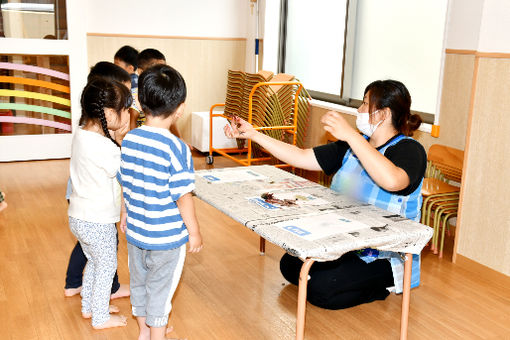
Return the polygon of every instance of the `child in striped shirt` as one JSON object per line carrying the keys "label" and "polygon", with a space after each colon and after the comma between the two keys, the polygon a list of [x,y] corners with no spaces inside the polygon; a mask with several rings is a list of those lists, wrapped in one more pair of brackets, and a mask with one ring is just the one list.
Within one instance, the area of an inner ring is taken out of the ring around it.
{"label": "child in striped shirt", "polygon": [[121,230],[125,231],[128,244],[132,313],[136,317],[140,330],[140,339],[165,339],[166,327],[171,307],[171,300],[181,276],[186,252],[186,242],[190,243],[189,252],[199,252],[202,247],[202,241],[191,192],[194,188],[194,171],[190,149],[186,144],[170,132],[169,127],[183,114],[186,95],[186,87],[182,76],[174,69],[166,65],[157,65],[143,72],[139,79],[139,101],[147,117],[145,125],[128,132],[122,143],[121,168],[119,173],[127,214],[121,218]]}

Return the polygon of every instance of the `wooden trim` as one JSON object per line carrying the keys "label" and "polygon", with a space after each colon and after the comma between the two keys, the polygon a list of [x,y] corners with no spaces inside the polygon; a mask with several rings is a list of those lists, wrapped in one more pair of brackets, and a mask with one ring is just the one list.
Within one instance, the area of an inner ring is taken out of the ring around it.
{"label": "wooden trim", "polygon": [[510,53],[506,53],[490,52],[476,52],[476,56],[478,57],[485,58],[506,58],[510,59]]}
{"label": "wooden trim", "polygon": [[452,257],[452,262],[456,264],[457,256],[458,256],[457,252],[459,236],[459,231],[462,227],[462,209],[464,198],[463,192],[465,191],[467,172],[468,167],[467,167],[469,156],[470,137],[472,128],[474,105],[475,98],[477,85],[477,80],[479,68],[479,61],[480,57],[476,56],[474,64],[472,84],[470,98],[470,99],[467,130],[466,135],[464,152],[463,169],[461,181],[461,186],[460,193],[458,210],[457,223],[458,228],[455,229],[455,235],[453,252]]}
{"label": "wooden trim", "polygon": [[454,49],[446,49],[445,52],[447,54],[453,54],[470,55],[476,55],[477,51],[476,50],[472,50]]}
{"label": "wooden trim", "polygon": [[506,286],[506,287],[510,286],[510,276],[495,270],[457,253],[457,260],[456,265],[476,275],[477,276],[481,276],[485,278],[494,283]]}
{"label": "wooden trim", "polygon": [[213,40],[236,41],[246,41],[246,38],[236,37],[229,38],[227,37],[202,37],[180,36],[173,36],[151,35],[139,35],[129,34],[107,33],[92,33],[88,32],[86,36],[105,37],[117,37],[138,38],[142,38],[165,39],[172,39],[195,40]]}
{"label": "wooden trim", "polygon": [[471,55],[478,57],[487,58],[510,58],[510,53],[490,52],[481,52],[474,50],[451,49],[446,49],[445,52],[447,54]]}

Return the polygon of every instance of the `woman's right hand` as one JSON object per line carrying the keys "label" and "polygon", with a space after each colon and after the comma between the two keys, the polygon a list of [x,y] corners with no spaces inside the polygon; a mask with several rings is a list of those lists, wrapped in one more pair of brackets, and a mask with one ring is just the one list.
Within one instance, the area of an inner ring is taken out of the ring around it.
{"label": "woman's right hand", "polygon": [[224,130],[225,135],[229,138],[235,138],[252,139],[254,135],[258,132],[253,128],[253,126],[244,120],[239,117],[235,116],[231,119],[230,124],[225,125]]}

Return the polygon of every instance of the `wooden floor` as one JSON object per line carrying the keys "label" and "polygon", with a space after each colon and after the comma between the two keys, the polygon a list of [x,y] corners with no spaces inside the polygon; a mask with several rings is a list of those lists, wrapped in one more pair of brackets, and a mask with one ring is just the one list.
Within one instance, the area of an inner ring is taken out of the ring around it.
{"label": "wooden floor", "polygon": [[[7,193],[8,209],[0,214],[0,339],[136,339],[138,330],[135,320],[130,315],[129,298],[115,300],[124,315],[128,316],[128,327],[99,331],[92,330],[89,321],[80,318],[80,297],[64,298],[63,289],[67,260],[76,241],[67,226],[67,203],[64,197],[69,161],[65,160],[31,162],[0,163],[0,188]],[[173,300],[173,310],[169,323],[175,327],[172,336],[186,337],[191,340],[214,339],[290,339],[294,338],[297,288],[287,284],[279,272],[278,261],[284,251],[268,243],[265,256],[258,256],[258,236],[196,198],[196,207],[205,243],[204,251],[187,257],[182,278]],[[451,263],[448,256],[442,260],[425,249],[423,259],[422,286],[412,291],[409,324],[409,339],[510,339],[510,287],[493,283],[479,275],[475,275]],[[392,294],[386,300],[338,311],[327,311],[308,304],[305,339],[399,339],[401,297]],[[121,236],[118,255],[119,261],[118,270],[121,282],[128,282],[126,239]],[[203,157],[195,156],[195,165],[197,169],[206,167]],[[216,157],[215,166],[233,165]]]}

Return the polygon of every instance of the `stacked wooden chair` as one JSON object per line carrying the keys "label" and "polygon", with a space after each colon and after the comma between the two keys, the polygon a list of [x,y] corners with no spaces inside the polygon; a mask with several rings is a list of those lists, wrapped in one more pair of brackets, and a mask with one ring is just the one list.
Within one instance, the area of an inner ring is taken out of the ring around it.
{"label": "stacked wooden chair", "polygon": [[[210,110],[210,124],[212,132],[212,121],[213,117],[221,116],[230,119],[237,116],[249,122],[259,131],[272,137],[299,146],[303,146],[310,109],[309,96],[301,83],[295,79],[293,75],[283,74],[274,75],[269,71],[260,71],[254,74],[238,71],[228,70],[226,98],[225,103],[213,105]],[[244,165],[250,165],[257,162],[271,162],[277,166],[288,166],[285,164],[276,164],[277,160],[270,156],[259,146],[239,138],[237,145],[239,149],[215,149],[212,144],[212,134],[210,134],[209,156],[205,159],[208,164],[213,164],[213,151]],[[230,153],[239,153],[247,152],[246,159],[231,156]],[[214,108],[224,106],[223,114],[213,112]]]}
{"label": "stacked wooden chair", "polygon": [[431,250],[440,257],[444,256],[443,255],[445,233],[448,226],[448,220],[452,217],[457,216],[460,190],[460,183],[462,175],[462,168],[464,155],[464,151],[438,144],[435,144],[430,147],[428,154],[428,163],[422,190],[423,201],[421,223],[426,224],[434,228],[434,234],[431,243]]}

